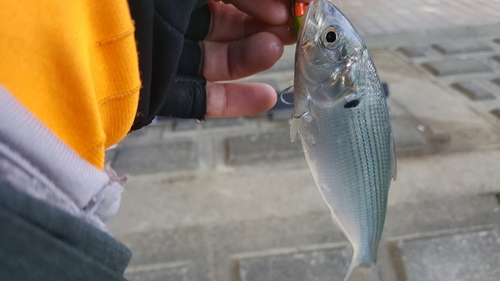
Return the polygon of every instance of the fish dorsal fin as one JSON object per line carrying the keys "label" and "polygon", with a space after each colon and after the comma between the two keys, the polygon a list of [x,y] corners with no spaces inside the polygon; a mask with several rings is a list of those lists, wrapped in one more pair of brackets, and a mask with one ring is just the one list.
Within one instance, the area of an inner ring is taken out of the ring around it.
{"label": "fish dorsal fin", "polygon": [[395,179],[396,181],[397,173],[397,169],[396,152],[395,148],[396,149],[395,145],[394,138],[393,134],[391,132],[390,138],[390,142],[391,160],[391,175],[394,181]]}

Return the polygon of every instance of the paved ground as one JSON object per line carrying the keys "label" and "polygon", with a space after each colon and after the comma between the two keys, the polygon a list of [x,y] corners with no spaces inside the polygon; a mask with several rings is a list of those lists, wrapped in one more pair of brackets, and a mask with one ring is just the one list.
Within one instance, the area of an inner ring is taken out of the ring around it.
{"label": "paved ground", "polygon": [[372,35],[403,32],[442,29],[457,27],[474,26],[478,26],[498,23],[500,16],[500,1],[496,0],[370,0],[357,0],[352,1],[346,0],[332,0],[351,20],[362,35]]}
{"label": "paved ground", "polygon": [[[389,84],[389,103],[398,156],[398,180],[391,186],[387,219],[379,255],[380,276],[383,281],[499,280],[500,272],[500,88],[500,1],[370,1],[345,1],[339,5],[363,34],[383,81]],[[132,280],[254,281],[343,280],[350,260],[351,250],[345,238],[333,224],[328,211],[314,184],[298,142],[290,143],[288,139],[288,118],[291,110],[286,108],[271,113],[247,118],[209,120],[201,123],[183,120],[167,120],[132,134],[115,149],[108,152],[108,158],[116,169],[133,175],[124,194],[120,213],[109,225],[116,237],[132,249],[134,256],[126,275]],[[282,60],[272,69],[246,80],[271,83],[278,91],[290,86],[293,73],[293,48],[288,48]]]}

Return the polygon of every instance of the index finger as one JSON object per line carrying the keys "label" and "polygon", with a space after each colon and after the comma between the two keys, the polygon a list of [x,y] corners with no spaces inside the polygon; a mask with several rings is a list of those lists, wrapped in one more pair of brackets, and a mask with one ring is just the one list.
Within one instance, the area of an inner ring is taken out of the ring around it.
{"label": "index finger", "polygon": [[276,92],[271,86],[265,84],[231,83],[223,84],[219,83],[207,82],[206,88],[207,90],[207,109],[206,116],[210,118],[231,117],[245,116],[260,113],[270,109],[276,102],[277,97]]}

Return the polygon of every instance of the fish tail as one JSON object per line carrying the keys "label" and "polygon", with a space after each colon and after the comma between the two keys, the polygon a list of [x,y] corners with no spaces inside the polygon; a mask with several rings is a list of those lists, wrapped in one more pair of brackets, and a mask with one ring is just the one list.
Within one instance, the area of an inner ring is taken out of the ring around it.
{"label": "fish tail", "polygon": [[369,265],[362,265],[358,263],[353,261],[349,269],[346,277],[343,281],[379,281],[378,269],[376,265],[375,264]]}

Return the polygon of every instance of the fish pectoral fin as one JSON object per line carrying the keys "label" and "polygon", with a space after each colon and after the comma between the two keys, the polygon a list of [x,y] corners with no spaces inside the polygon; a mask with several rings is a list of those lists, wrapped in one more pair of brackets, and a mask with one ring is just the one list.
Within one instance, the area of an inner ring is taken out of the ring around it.
{"label": "fish pectoral fin", "polygon": [[391,132],[390,138],[390,142],[391,160],[391,175],[394,181],[395,179],[396,181],[397,173],[397,169],[396,152],[395,148],[396,149],[395,145],[394,138],[393,134]]}
{"label": "fish pectoral fin", "polygon": [[299,118],[296,118],[292,116],[290,131],[290,138],[292,143],[295,139],[298,131],[299,123]]}

